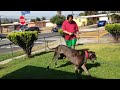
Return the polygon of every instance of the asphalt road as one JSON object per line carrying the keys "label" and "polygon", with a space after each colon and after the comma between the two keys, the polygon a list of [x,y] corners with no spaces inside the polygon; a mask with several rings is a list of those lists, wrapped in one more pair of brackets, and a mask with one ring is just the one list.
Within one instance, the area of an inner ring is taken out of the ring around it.
{"label": "asphalt road", "polygon": [[[35,41],[35,45],[36,45],[40,44],[38,45],[43,44],[45,43],[45,39],[48,43],[51,42],[58,40],[60,37],[59,33],[43,33],[45,34],[40,33],[37,41]],[[22,49],[18,46],[13,44],[11,45],[9,44],[13,42],[11,42],[7,39],[5,38],[1,40],[0,41],[0,53],[8,53],[12,51],[10,50],[17,51],[15,50],[19,50]],[[12,45],[12,50],[11,48]]]}
{"label": "asphalt road", "polygon": [[[36,45],[40,44],[38,45],[42,44],[46,43],[44,41],[45,38],[48,42],[54,42],[52,41],[60,40],[60,38],[59,33],[40,33],[38,38],[40,38],[35,42],[35,46]],[[6,53],[11,52],[11,48],[10,44],[11,42],[7,39],[4,37],[8,34],[0,34],[0,38],[1,37],[4,39],[0,40],[0,53]],[[98,27],[94,26],[89,28],[88,26],[88,28],[80,29],[81,32],[85,33],[86,31],[86,33],[90,31],[97,31]],[[14,51],[22,49],[18,46],[13,44],[12,46],[12,50]],[[84,41],[89,42],[85,40],[88,40],[86,39],[81,40],[83,41],[86,42]]]}

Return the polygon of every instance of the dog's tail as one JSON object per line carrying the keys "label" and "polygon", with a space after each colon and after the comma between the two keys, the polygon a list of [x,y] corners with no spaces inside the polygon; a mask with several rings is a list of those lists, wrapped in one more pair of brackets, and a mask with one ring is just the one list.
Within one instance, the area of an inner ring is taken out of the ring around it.
{"label": "dog's tail", "polygon": [[51,62],[50,63],[47,67],[48,70],[49,68],[49,67],[56,57],[57,55],[58,45],[56,48],[52,48],[53,51],[54,49],[54,55]]}
{"label": "dog's tail", "polygon": [[58,48],[60,45],[56,46],[58,47],[52,48],[49,48],[48,43],[47,44],[47,48],[50,50],[55,51],[55,49],[58,50]]}

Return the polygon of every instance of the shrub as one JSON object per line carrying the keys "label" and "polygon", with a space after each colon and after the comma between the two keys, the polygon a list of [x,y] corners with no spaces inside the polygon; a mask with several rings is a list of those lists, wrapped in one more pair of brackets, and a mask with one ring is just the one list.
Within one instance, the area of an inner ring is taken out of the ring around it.
{"label": "shrub", "polygon": [[116,42],[119,42],[120,34],[120,24],[116,23],[117,24],[107,24],[105,27],[105,28],[113,37]]}
{"label": "shrub", "polygon": [[58,31],[63,38],[65,37],[65,34],[62,29],[59,29]]}
{"label": "shrub", "polygon": [[31,52],[32,48],[34,45],[34,41],[38,39],[38,35],[37,31],[28,31],[30,32],[26,31],[22,31],[24,32],[14,32],[7,35],[7,38],[16,45],[20,46],[22,48],[26,54],[29,59],[31,56]]}

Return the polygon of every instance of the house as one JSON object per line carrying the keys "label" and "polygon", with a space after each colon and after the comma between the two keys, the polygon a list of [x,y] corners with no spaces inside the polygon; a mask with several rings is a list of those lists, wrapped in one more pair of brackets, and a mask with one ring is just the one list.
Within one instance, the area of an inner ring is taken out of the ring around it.
{"label": "house", "polygon": [[77,24],[79,26],[83,26],[87,25],[87,19],[85,18],[81,18],[77,17],[73,19]]}
{"label": "house", "polygon": [[36,26],[34,22],[29,22],[27,23],[29,28],[30,27]]}
{"label": "house", "polygon": [[[98,14],[99,15],[95,15],[83,16],[78,16],[74,18],[74,19],[78,25],[79,26],[84,26],[88,24],[88,22],[90,19],[93,20],[93,24],[98,24],[96,23],[100,20],[106,20],[107,22],[111,22],[111,18],[110,17],[108,18],[108,14]],[[109,14],[110,15],[112,15],[112,13]]]}
{"label": "house", "polygon": [[35,22],[35,24],[36,26],[41,28],[46,27],[46,22],[44,21],[39,21]]}
{"label": "house", "polygon": [[38,27],[42,27],[40,28],[45,27],[53,27],[55,25],[49,21],[51,20],[44,20],[42,21],[30,22],[28,22],[28,27],[37,26]]}
{"label": "house", "polygon": [[33,26],[42,27],[46,27],[46,22],[42,21],[37,21],[35,22],[30,22],[26,23],[28,24],[28,27],[35,27]]}
{"label": "house", "polygon": [[55,25],[51,22],[49,21],[51,20],[45,20],[46,24],[46,27],[53,27]]}

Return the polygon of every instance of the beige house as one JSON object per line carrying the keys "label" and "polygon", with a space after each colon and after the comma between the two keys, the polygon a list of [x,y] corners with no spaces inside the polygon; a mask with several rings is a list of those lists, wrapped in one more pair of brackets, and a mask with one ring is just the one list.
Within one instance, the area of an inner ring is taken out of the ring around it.
{"label": "beige house", "polygon": [[36,26],[34,22],[29,22],[27,23],[29,28],[30,27]]}
{"label": "beige house", "polygon": [[49,21],[51,20],[45,20],[46,24],[46,27],[53,27],[55,25],[51,22]]}
{"label": "beige house", "polygon": [[[88,19],[92,19],[93,20],[93,24],[98,24],[96,23],[100,20],[105,20],[109,22],[111,22],[111,20],[110,16],[108,20],[108,14],[98,14],[100,15],[96,15],[82,16],[78,16],[74,18],[74,19],[78,25],[79,26],[84,26],[88,24]],[[113,13],[109,14],[109,15],[113,15],[111,14]]]}
{"label": "beige house", "polygon": [[53,27],[55,25],[49,21],[51,20],[44,20],[42,21],[32,22],[28,22],[28,27],[36,26],[39,27]]}
{"label": "beige house", "polygon": [[87,24],[87,19],[85,18],[79,18],[77,17],[73,19],[77,24],[79,26],[86,26]]}

